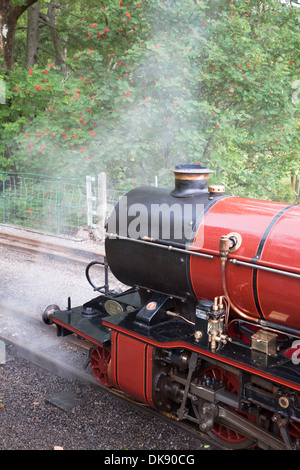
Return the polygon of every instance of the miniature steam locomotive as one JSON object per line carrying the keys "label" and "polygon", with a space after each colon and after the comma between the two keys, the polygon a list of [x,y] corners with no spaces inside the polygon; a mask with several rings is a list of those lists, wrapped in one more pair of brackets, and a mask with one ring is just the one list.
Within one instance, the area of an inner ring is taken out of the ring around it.
{"label": "miniature steam locomotive", "polygon": [[[87,279],[100,294],[83,305],[62,311],[51,306],[44,310],[44,322],[57,324],[57,335],[76,334],[89,340],[94,346],[90,353],[90,364],[96,378],[103,386],[115,388],[176,420],[181,420],[194,426],[224,446],[232,449],[256,446],[266,449],[298,449],[300,445],[300,206],[235,197],[225,194],[223,186],[208,185],[209,170],[198,165],[180,165],[175,168],[175,186],[172,190],[148,187],[135,188],[119,200],[107,223],[105,270],[105,285],[97,289],[90,277],[90,266],[103,263],[98,260],[89,264],[86,270]],[[108,284],[108,266],[116,278],[125,286],[122,292],[111,291]]]}

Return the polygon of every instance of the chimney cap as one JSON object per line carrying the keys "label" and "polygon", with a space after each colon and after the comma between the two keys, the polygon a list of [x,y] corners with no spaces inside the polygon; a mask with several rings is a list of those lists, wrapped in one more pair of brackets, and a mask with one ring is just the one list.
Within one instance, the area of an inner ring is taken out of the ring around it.
{"label": "chimney cap", "polygon": [[214,170],[211,170],[198,164],[187,164],[183,165],[176,165],[175,169],[171,171],[175,174],[175,187],[171,194],[175,197],[188,197],[204,193],[208,193],[207,182],[209,175]]}
{"label": "chimney cap", "polygon": [[211,170],[198,164],[185,164],[181,165],[176,165],[174,170],[170,170],[174,173],[176,178],[176,174],[183,174],[192,175],[192,174],[196,175],[205,174],[207,175],[214,172]]}

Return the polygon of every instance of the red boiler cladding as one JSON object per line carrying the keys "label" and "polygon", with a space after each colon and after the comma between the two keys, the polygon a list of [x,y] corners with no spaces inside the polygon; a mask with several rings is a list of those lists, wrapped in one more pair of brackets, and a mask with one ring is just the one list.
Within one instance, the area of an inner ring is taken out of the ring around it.
{"label": "red boiler cladding", "polygon": [[207,259],[194,256],[190,257],[190,272],[193,288],[197,298],[213,298],[222,291],[222,285],[219,254],[219,241],[222,236],[232,237],[236,242],[235,246],[229,252],[225,272],[228,294],[233,304],[243,314],[250,317],[275,323],[300,330],[300,291],[299,287],[300,271],[300,205],[287,205],[281,203],[233,197],[229,197],[220,200],[207,212],[190,247],[197,250],[198,238],[204,239],[200,251],[213,255],[213,259]]}

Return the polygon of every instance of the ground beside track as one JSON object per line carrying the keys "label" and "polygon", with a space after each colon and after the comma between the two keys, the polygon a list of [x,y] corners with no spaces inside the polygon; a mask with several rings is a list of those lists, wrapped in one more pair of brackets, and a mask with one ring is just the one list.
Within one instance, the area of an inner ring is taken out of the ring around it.
{"label": "ground beside track", "polygon": [[[0,450],[51,450],[55,448],[70,450],[188,450],[186,451],[213,449],[205,444],[176,429],[171,422],[163,422],[159,419],[148,414],[144,415],[132,409],[130,405],[104,391],[84,386],[75,380],[66,379],[52,374],[36,366],[20,357],[17,350],[8,343],[6,347],[6,356],[5,363],[0,365]],[[45,306],[51,303],[57,303],[62,309],[67,306],[67,297],[71,296],[73,305],[81,304],[96,295],[86,280],[83,267],[69,262],[61,262],[32,254],[21,254],[0,246],[1,267],[0,288],[0,301],[8,303],[20,308],[29,310],[31,314],[40,315]],[[60,337],[54,347],[58,355],[68,355],[71,361],[85,360],[86,352],[74,345],[68,345]],[[0,321],[0,332],[23,341],[26,333],[29,347],[35,340],[30,331],[18,326],[13,317],[5,325],[5,331],[1,331],[1,317]],[[63,392],[70,392],[73,396],[67,411],[51,403],[54,397]],[[95,250],[95,243],[91,242],[91,250]],[[6,229],[1,225],[0,230]]]}
{"label": "ground beside track", "polygon": [[[179,450],[186,450],[205,449],[206,447],[183,433],[179,432],[170,424],[162,422],[158,419],[150,416],[145,416],[134,410],[125,402],[121,402],[109,393],[96,390],[91,387],[87,387],[74,380],[67,380],[53,375],[44,370],[37,367],[19,357],[16,351],[7,346],[7,363],[0,366],[0,450],[53,450],[57,448],[65,450]],[[73,396],[69,402],[72,407],[67,411],[50,402],[61,392],[70,392]]]}

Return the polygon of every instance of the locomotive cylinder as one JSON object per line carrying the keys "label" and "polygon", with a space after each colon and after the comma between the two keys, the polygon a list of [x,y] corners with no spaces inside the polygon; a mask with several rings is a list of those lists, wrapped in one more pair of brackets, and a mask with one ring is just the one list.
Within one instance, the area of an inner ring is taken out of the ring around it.
{"label": "locomotive cylinder", "polygon": [[266,321],[300,330],[300,206],[275,202],[242,198],[224,194],[222,187],[207,186],[210,171],[197,165],[182,165],[175,168],[175,189],[166,189],[147,187],[134,189],[121,199],[115,208],[108,222],[108,235],[105,242],[107,261],[115,277],[126,285],[162,293],[196,305],[199,299],[211,299],[224,294],[221,268],[222,246],[227,249],[225,273],[226,287],[232,303],[246,316],[255,320]]}

